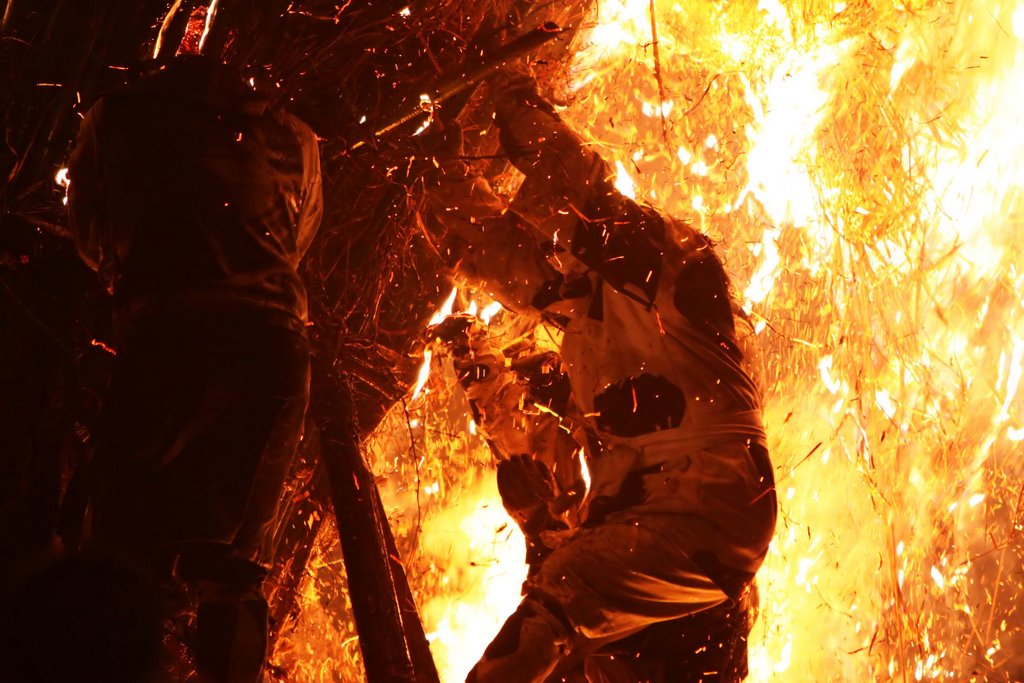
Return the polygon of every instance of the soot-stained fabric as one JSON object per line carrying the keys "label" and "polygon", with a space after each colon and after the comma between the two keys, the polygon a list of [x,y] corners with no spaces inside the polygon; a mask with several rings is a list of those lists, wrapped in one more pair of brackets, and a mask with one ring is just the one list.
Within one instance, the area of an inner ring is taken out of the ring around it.
{"label": "soot-stained fabric", "polygon": [[666,228],[664,219],[652,209],[626,200],[605,181],[595,187],[594,197],[583,212],[585,218],[580,220],[572,238],[572,254],[596,272],[605,283],[620,290],[630,286],[645,297],[649,302],[654,300],[659,285],[663,264]]}
{"label": "soot-stained fabric", "polygon": [[598,413],[596,420],[599,427],[607,433],[630,437],[679,426],[685,411],[686,400],[680,388],[664,377],[645,373],[635,377],[630,377],[608,386],[595,397],[594,406]]}
{"label": "soot-stained fabric", "polygon": [[267,560],[264,544],[273,528],[280,492],[301,436],[308,398],[309,350],[304,334],[278,326],[267,326],[262,317],[249,312],[205,311],[145,317],[122,340],[96,441],[96,453],[91,478],[93,484],[91,538],[98,543],[131,546],[212,542],[234,546],[248,558]]}

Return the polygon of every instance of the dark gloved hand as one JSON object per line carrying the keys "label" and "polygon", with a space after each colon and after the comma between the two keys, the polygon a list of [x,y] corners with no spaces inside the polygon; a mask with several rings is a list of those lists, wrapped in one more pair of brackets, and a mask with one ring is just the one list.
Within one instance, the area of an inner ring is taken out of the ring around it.
{"label": "dark gloved hand", "polygon": [[469,351],[469,332],[476,322],[476,318],[467,314],[455,314],[447,317],[439,323],[429,327],[425,335],[428,342],[440,341],[455,355],[467,355]]}
{"label": "dark gloved hand", "polygon": [[555,352],[541,352],[511,361],[511,368],[529,387],[529,398],[534,403],[542,405],[560,416],[564,416],[567,412],[571,391],[568,374],[562,369],[561,358]]}
{"label": "dark gloved hand", "polygon": [[556,481],[547,466],[525,455],[517,455],[497,464],[497,485],[505,508],[528,537],[538,536],[543,530],[563,528],[564,524],[550,513],[548,505],[556,499]]}
{"label": "dark gloved hand", "polygon": [[530,576],[536,572],[543,561],[552,551],[544,545],[541,536],[542,531],[567,529],[569,525],[551,513],[551,507],[556,501],[557,486],[553,475],[546,465],[525,455],[517,455],[499,463],[497,469],[497,482],[502,501],[509,515],[517,522],[524,534],[526,543],[526,562],[530,568]]}
{"label": "dark gloved hand", "polygon": [[463,133],[460,125],[455,118],[445,115],[442,109],[437,109],[430,125],[418,138],[422,154],[434,157],[439,164],[458,161],[463,153]]}
{"label": "dark gloved hand", "polygon": [[516,109],[520,107],[526,107],[539,108],[548,113],[554,113],[554,107],[540,94],[537,81],[524,65],[514,65],[498,71],[487,80],[491,100],[495,104],[498,126],[502,125],[502,119],[514,114]]}
{"label": "dark gloved hand", "polygon": [[537,114],[541,114],[541,121],[548,118],[558,119],[552,105],[540,95],[536,80],[522,67],[514,67],[499,72],[488,81],[489,92],[496,109],[495,122],[499,129],[499,140],[510,160],[516,167],[525,172],[536,157],[549,126],[538,125]]}

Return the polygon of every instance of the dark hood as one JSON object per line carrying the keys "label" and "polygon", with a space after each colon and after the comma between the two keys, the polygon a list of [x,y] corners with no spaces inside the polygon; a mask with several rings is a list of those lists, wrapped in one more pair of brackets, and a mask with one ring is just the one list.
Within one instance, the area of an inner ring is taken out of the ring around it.
{"label": "dark hood", "polygon": [[179,99],[193,99],[223,111],[258,116],[262,115],[270,104],[269,98],[257,91],[237,69],[205,57],[183,57],[154,67],[140,80],[128,87],[124,92],[166,95]]}

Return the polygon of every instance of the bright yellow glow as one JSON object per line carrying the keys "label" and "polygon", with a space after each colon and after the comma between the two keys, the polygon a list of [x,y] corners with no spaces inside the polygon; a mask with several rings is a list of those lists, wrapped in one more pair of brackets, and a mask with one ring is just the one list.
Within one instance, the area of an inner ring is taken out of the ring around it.
{"label": "bright yellow glow", "polygon": [[163,45],[163,39],[166,31],[171,24],[182,3],[182,0],[174,0],[174,1],[161,23],[155,43],[152,55],[154,59],[158,58]]}
{"label": "bright yellow glow", "polygon": [[[715,236],[743,300],[772,352],[766,415],[778,476],[784,478],[779,534],[760,577],[763,613],[751,646],[751,681],[967,679],[977,667],[1010,677],[1021,659],[977,658],[991,647],[1004,654],[1007,637],[989,626],[1005,620],[1016,644],[1024,641],[1021,618],[1012,611],[1023,590],[1007,573],[1020,561],[1011,553],[990,551],[1012,532],[1024,464],[1014,450],[1024,438],[1024,406],[1019,391],[1024,365],[1024,311],[1018,303],[1024,280],[1024,112],[1018,95],[1024,71],[1024,9],[1010,1],[825,6],[761,0],[757,13],[739,3],[689,2],[677,12],[659,9],[658,28],[684,50],[662,52],[666,90],[680,103],[669,118],[673,146],[655,158],[664,141],[660,121],[644,115],[643,103],[657,102],[658,86],[643,47],[650,29],[638,5],[601,7],[603,42],[578,56],[577,103],[568,112],[573,124],[616,159],[642,147],[646,155],[633,179],[636,196],[658,196],[660,208],[689,219]],[[964,605],[985,617],[964,622]],[[820,442],[820,458],[803,459]],[[604,111],[617,113],[612,128]]]}
{"label": "bright yellow glow", "polygon": [[206,12],[203,31],[197,48],[201,54],[203,50],[210,31],[215,20],[218,9],[219,0],[211,0]]}
{"label": "bright yellow glow", "polygon": [[[511,523],[500,502],[493,470],[467,486],[455,503],[431,518],[423,530],[424,552],[448,579],[452,592],[438,593],[423,604],[421,613],[428,628],[428,637],[443,681],[463,681],[505,619],[521,600],[520,587],[526,577],[524,540],[517,526]],[[460,598],[452,601],[451,594],[457,592]]]}
{"label": "bright yellow glow", "polygon": [[424,352],[424,358],[417,375],[417,380],[414,386],[411,398],[417,399],[429,380],[431,367],[432,353],[428,348]]}
{"label": "bright yellow glow", "polygon": [[591,485],[591,474],[584,455],[584,451],[581,448],[577,453],[577,458],[581,468],[581,473],[585,486],[585,492],[589,492]]}
{"label": "bright yellow glow", "polygon": [[68,193],[71,183],[69,176],[69,169],[65,167],[61,167],[55,175],[54,182],[65,191],[62,200],[63,204],[67,206],[68,200]]}
{"label": "bright yellow glow", "polygon": [[485,324],[490,323],[493,317],[503,310],[503,306],[498,302],[494,301],[484,307],[480,312],[479,317]]}
{"label": "bright yellow glow", "polygon": [[458,287],[453,287],[449,295],[439,309],[429,321],[427,326],[432,326],[441,322],[452,314],[454,303],[458,293]]}
{"label": "bright yellow glow", "polygon": [[624,195],[632,199],[636,199],[636,185],[621,161],[616,161],[616,176],[614,184],[615,188]]}

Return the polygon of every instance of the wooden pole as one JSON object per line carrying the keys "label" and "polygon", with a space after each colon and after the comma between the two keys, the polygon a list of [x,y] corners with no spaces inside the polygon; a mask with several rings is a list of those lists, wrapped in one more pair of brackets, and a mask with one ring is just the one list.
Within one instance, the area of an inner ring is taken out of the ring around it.
{"label": "wooden pole", "polygon": [[321,462],[326,471],[344,559],[351,601],[368,683],[438,683],[439,679],[415,607],[373,476],[363,460],[353,418],[354,412],[348,380],[324,367],[323,361],[315,359],[313,381],[314,416],[319,427],[322,446]]}

